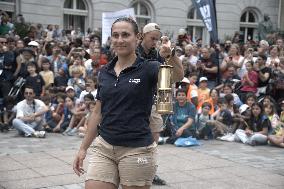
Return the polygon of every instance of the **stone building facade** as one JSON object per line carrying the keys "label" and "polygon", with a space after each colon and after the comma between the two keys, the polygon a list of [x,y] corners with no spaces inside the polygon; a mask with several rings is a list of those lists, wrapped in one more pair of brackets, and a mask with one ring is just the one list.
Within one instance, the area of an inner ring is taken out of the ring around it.
{"label": "stone building facade", "polygon": [[[186,28],[188,32],[194,39],[201,38],[208,43],[209,35],[202,22],[196,13],[191,0],[0,0],[0,8],[7,11],[10,15],[22,14],[27,22],[36,23],[41,23],[46,26],[48,24],[54,24],[58,25],[62,28],[67,28],[71,26],[81,28],[84,32],[89,28],[93,29],[97,28],[101,28],[102,22],[102,13],[116,11],[132,7],[135,9],[136,18],[141,28],[148,22],[158,22],[164,32],[174,37],[180,28]],[[270,17],[274,28],[279,28],[284,30],[284,0],[216,0],[217,18],[219,38],[222,40],[232,36],[236,31],[240,31],[244,40],[251,39],[257,39],[257,27],[259,22],[263,20],[263,15],[267,13]]]}

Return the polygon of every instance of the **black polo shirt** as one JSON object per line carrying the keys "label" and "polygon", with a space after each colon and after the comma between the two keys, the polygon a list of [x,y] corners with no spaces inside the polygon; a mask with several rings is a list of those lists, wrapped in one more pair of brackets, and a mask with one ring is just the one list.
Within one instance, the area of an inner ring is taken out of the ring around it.
{"label": "black polo shirt", "polygon": [[136,62],[130,67],[123,70],[117,78],[114,68],[118,58],[115,58],[108,64],[101,69],[98,79],[98,88],[97,99],[101,101],[102,106],[101,109],[102,117],[100,133],[102,138],[112,145],[132,147],[140,147],[147,146],[153,143],[153,139],[149,125],[149,117],[151,113],[152,104],[152,100],[157,83],[159,67],[159,62],[153,61],[147,61],[137,56]]}

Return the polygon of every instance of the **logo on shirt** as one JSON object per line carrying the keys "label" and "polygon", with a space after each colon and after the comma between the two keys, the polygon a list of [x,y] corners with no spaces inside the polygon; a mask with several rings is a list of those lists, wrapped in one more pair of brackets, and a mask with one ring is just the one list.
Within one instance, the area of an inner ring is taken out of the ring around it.
{"label": "logo on shirt", "polygon": [[129,79],[129,83],[136,83],[136,84],[140,83],[140,79]]}

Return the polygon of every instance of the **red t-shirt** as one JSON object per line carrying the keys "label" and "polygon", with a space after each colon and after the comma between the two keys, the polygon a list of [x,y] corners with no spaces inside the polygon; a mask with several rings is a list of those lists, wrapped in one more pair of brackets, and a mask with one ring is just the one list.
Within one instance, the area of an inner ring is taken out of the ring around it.
{"label": "red t-shirt", "polygon": [[243,86],[241,89],[241,91],[252,92],[257,92],[258,80],[258,73],[254,71],[252,71],[248,73],[249,80],[250,79],[254,84],[255,85],[251,86],[243,79],[245,78],[242,78],[242,82]]}

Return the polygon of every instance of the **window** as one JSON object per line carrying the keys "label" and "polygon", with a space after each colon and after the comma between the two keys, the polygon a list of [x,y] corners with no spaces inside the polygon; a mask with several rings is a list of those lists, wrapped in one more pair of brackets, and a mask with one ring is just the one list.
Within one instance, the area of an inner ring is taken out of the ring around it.
{"label": "window", "polygon": [[187,15],[187,32],[191,37],[193,42],[194,41],[204,37],[204,25],[202,19],[197,13],[196,9],[191,7]]}
{"label": "window", "polygon": [[240,39],[242,42],[246,42],[249,40],[255,40],[257,37],[257,33],[258,21],[256,11],[253,10],[253,9],[249,9],[245,11],[244,11],[240,18],[240,35],[241,33]]}
{"label": "window", "polygon": [[15,16],[16,12],[16,8],[18,4],[17,5],[18,1],[19,0],[0,0],[0,10],[2,10],[7,13],[10,18],[16,17]]}
{"label": "window", "polygon": [[75,29],[80,28],[83,33],[86,29],[86,22],[88,14],[87,6],[85,1],[83,0],[65,0],[64,5],[64,11],[63,9],[64,14],[63,18],[64,26],[65,29],[70,29],[71,27]]}
{"label": "window", "polygon": [[132,6],[134,8],[136,20],[138,25],[142,32],[142,28],[147,24],[151,22],[152,22],[152,16],[150,6],[145,2],[137,1],[133,3]]}

